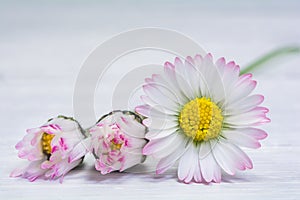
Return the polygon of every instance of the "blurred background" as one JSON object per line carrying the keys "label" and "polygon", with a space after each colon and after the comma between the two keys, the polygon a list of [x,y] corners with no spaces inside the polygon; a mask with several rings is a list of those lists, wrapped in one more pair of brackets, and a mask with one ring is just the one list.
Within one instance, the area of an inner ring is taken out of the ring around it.
{"label": "blurred background", "polygon": [[[279,1],[264,0],[240,1],[235,0],[223,1],[182,1],[178,0],[154,1],[73,1],[69,0],[39,1],[27,0],[29,1],[0,1],[0,121],[1,125],[0,156],[0,196],[21,197],[38,190],[37,185],[44,191],[50,185],[48,181],[31,184],[24,180],[7,178],[13,168],[25,163],[18,159],[14,146],[23,136],[27,128],[39,126],[49,118],[61,114],[73,116],[72,100],[75,82],[83,62],[95,47],[120,32],[143,27],[154,27],[165,28],[177,31],[190,37],[216,58],[224,56],[228,60],[235,60],[242,68],[257,58],[274,49],[288,45],[300,45],[300,1],[295,0]],[[253,176],[259,186],[269,183],[270,190],[259,193],[265,197],[272,197],[272,187],[277,187],[276,194],[300,195],[298,190],[300,177],[299,171],[300,163],[297,157],[300,152],[300,142],[298,138],[300,125],[297,115],[300,111],[300,97],[299,93],[300,79],[300,58],[298,54],[269,62],[263,69],[254,72],[254,77],[258,82],[257,92],[265,95],[265,106],[269,108],[272,122],[264,127],[270,135],[263,143],[263,148],[259,150],[260,155],[250,153],[258,167],[245,177],[250,181],[242,181],[254,188],[248,192],[253,194],[260,189],[250,183]],[[172,184],[184,191],[180,195],[184,197],[191,189],[177,183],[175,178],[158,180],[150,179],[144,183],[141,177],[125,177],[129,180],[121,186],[116,182],[107,180],[103,183],[112,184],[122,194],[126,195],[126,184],[140,189],[137,193],[146,197],[151,194],[144,191],[138,183],[149,184],[157,193],[157,198],[171,195],[176,196],[176,192],[170,195],[167,189],[159,193],[161,184],[169,188]],[[50,183],[55,189],[57,185],[68,190],[59,189],[57,194],[48,195],[54,197],[72,197],[72,191],[79,188],[84,184],[95,184],[95,180],[81,178],[82,174],[78,172],[70,175],[63,185]],[[98,118],[107,111],[105,106],[109,100],[109,84],[103,85],[104,89],[98,88],[95,98]],[[279,183],[285,183],[285,179],[293,183],[285,190]],[[222,190],[222,184],[215,187],[212,191]],[[233,190],[224,195],[236,197]],[[267,171],[270,166],[275,171]],[[107,195],[110,190],[102,190]],[[39,197],[32,195],[31,200]],[[196,191],[196,184],[191,188]],[[209,190],[208,196],[213,195]],[[68,181],[72,185],[68,188]],[[14,193],[16,189],[21,192]]]}

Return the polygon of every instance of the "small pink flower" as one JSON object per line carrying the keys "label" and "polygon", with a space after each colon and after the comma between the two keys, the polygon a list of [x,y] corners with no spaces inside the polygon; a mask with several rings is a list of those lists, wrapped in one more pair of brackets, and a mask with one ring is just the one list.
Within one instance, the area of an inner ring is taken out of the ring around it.
{"label": "small pink flower", "polygon": [[134,113],[128,112],[115,111],[105,116],[101,119],[98,122],[95,126],[89,129],[89,133],[91,134],[90,142],[90,151],[96,156],[95,168],[103,174],[109,173],[113,171],[122,171],[135,165],[143,162],[145,158],[142,154],[142,150],[147,141],[145,139],[146,127],[141,124],[141,119],[136,115]]}
{"label": "small pink flower", "polygon": [[11,177],[21,177],[26,178],[30,181],[35,181],[38,177],[42,177],[52,180],[61,177],[60,181],[62,181],[64,175],[83,161],[83,157],[70,161],[70,153],[77,144],[85,138],[78,123],[71,118],[60,116],[50,120],[44,125],[38,128],[28,129],[27,134],[16,146],[18,151],[18,156],[23,159],[27,159],[30,163],[27,167],[15,169],[11,174]]}

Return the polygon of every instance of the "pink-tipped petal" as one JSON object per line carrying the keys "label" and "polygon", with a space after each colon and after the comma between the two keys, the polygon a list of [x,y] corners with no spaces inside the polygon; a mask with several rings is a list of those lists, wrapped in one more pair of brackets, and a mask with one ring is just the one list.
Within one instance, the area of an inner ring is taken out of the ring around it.
{"label": "pink-tipped petal", "polygon": [[17,177],[21,176],[24,172],[24,169],[20,168],[18,168],[14,169],[10,174],[10,177]]}
{"label": "pink-tipped petal", "polygon": [[180,138],[181,136],[177,134],[172,134],[164,138],[160,139],[152,140],[146,144],[143,150],[143,154],[146,155],[155,154],[155,153],[164,149],[169,145],[173,144],[173,140],[174,142],[178,137]]}
{"label": "pink-tipped petal", "polygon": [[[195,167],[194,162],[196,161],[192,158],[195,158],[194,153],[195,149],[194,151],[195,146],[191,145],[183,155],[180,160],[179,162],[178,171],[178,176],[179,180],[183,181],[184,183],[188,183],[192,180],[194,172]],[[197,163],[198,165],[198,162]]]}
{"label": "pink-tipped petal", "polygon": [[263,107],[257,107],[253,109],[244,113],[228,116],[226,118],[226,123],[231,124],[237,126],[247,126],[252,125],[252,126],[269,122],[270,121],[266,116],[267,111],[268,113],[268,109]]}
{"label": "pink-tipped petal", "polygon": [[219,143],[218,143],[214,146],[213,151],[214,158],[216,159],[216,160],[218,164],[227,174],[234,175],[236,173],[236,169],[234,161],[229,157],[231,156],[227,154],[229,153],[223,149],[221,144]]}
{"label": "pink-tipped petal", "polygon": [[168,108],[172,110],[177,110],[178,105],[177,103],[177,99],[176,95],[175,95],[166,88],[160,86],[155,84],[146,84],[148,85],[144,85],[143,88],[145,92],[153,101],[157,102],[166,108]]}
{"label": "pink-tipped petal", "polygon": [[213,181],[218,182],[220,182],[221,178],[221,170],[216,161],[215,160],[214,156],[213,158],[212,148],[209,142],[204,142],[200,145],[199,152],[199,157],[200,167],[203,179],[208,183]]}
{"label": "pink-tipped petal", "polygon": [[158,174],[161,174],[168,170],[169,168],[175,164],[175,163],[182,155],[186,150],[189,147],[185,145],[187,144],[185,143],[181,143],[183,144],[176,149],[176,150],[166,157],[162,158],[158,163],[156,170],[157,175]]}
{"label": "pink-tipped petal", "polygon": [[225,115],[234,115],[243,113],[251,110],[255,108],[259,105],[264,101],[264,96],[260,95],[252,95],[240,100],[239,100],[234,103],[227,106],[225,110]]}

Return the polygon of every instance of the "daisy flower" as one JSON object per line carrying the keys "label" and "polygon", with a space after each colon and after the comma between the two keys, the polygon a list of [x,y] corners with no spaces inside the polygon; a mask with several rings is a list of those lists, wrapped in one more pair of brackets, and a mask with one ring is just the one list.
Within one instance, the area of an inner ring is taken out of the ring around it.
{"label": "daisy flower", "polygon": [[91,128],[86,131],[91,135],[83,141],[83,145],[79,145],[75,148],[78,153],[77,155],[73,154],[75,159],[85,154],[88,150],[93,153],[96,159],[95,164],[95,168],[103,174],[109,173],[113,171],[123,171],[133,166],[143,162],[146,157],[142,154],[142,150],[146,143],[145,135],[147,128],[141,123],[142,121],[138,115],[128,111],[114,111],[104,116]]}
{"label": "daisy flower", "polygon": [[27,159],[30,162],[28,166],[24,168],[17,168],[11,173],[11,177],[20,177],[26,178],[30,181],[33,181],[42,176],[47,179],[54,179],[61,177],[60,181],[62,181],[64,175],[83,161],[83,156],[71,162],[69,162],[70,153],[73,149],[84,137],[80,125],[73,119],[62,116],[58,116],[57,118],[50,119],[46,124],[40,127],[27,130],[27,135],[15,146],[18,151],[18,156],[23,159]]}
{"label": "daisy flower", "polygon": [[220,182],[222,170],[228,174],[233,175],[239,170],[251,169],[253,165],[250,159],[240,147],[257,148],[261,146],[259,141],[267,136],[266,132],[255,127],[270,121],[266,116],[268,109],[260,106],[264,99],[263,95],[251,94],[257,83],[252,78],[251,74],[240,75],[240,67],[233,62],[226,63],[225,59],[221,58],[214,62],[210,53],[204,57],[197,55],[193,58],[188,56],[184,62],[177,57],[174,64],[166,61],[163,74],[155,74],[145,80],[143,88],[146,95],[140,96],[145,104],[137,107],[136,112],[147,117],[143,122],[150,129],[146,137],[151,141],[143,148],[143,153],[159,159],[156,169],[157,174],[163,173],[179,160],[178,169],[178,178],[185,183],[193,182]]}

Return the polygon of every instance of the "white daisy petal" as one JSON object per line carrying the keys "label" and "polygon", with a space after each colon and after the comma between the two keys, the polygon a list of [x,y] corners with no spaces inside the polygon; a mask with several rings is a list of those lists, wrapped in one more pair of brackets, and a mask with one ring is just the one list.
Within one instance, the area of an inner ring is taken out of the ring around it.
{"label": "white daisy petal", "polygon": [[[221,138],[220,140],[213,151],[215,157],[219,165],[222,167],[224,171],[231,175],[236,173],[236,170],[245,170],[246,168],[251,169],[252,167],[252,163],[249,157],[239,148],[237,146],[227,142],[223,139]],[[223,154],[223,159],[219,156]]]}
{"label": "white daisy petal", "polygon": [[185,79],[187,78],[186,69],[185,71],[185,66],[181,60],[180,58],[176,57],[174,63],[175,68],[174,66],[174,68],[176,72],[177,75],[179,75]]}
{"label": "white daisy petal", "polygon": [[165,92],[168,90],[161,91],[162,88],[159,88],[157,85],[153,84],[146,84],[148,85],[144,85],[143,88],[146,94],[154,101],[162,105],[167,108],[171,108],[172,110],[176,110],[178,109],[178,105],[176,102],[176,98],[172,93],[168,92]]}
{"label": "white daisy petal", "polygon": [[188,76],[189,77],[186,77],[190,84],[192,88],[194,93],[198,96],[202,95],[200,93],[199,80],[200,78],[194,61],[192,57],[188,56],[185,61],[184,63],[185,67],[186,73]]}
{"label": "white daisy petal", "polygon": [[206,69],[205,79],[208,85],[209,91],[209,97],[214,100],[214,102],[218,103],[224,99],[225,95],[225,90],[224,85],[218,66],[215,65],[212,61],[209,55],[204,58],[204,62],[203,64],[207,66]]}
{"label": "white daisy petal", "polygon": [[251,160],[244,151],[243,152],[240,148],[233,144],[228,143],[228,147],[229,145],[231,149],[234,153],[236,157],[236,160],[239,160],[239,163],[241,166],[242,167],[237,169],[244,170],[245,168],[252,169],[253,167],[253,165]]}
{"label": "white daisy petal", "polygon": [[169,135],[174,133],[178,131],[178,130],[177,126],[176,128],[164,129],[160,130],[152,129],[146,134],[146,138],[149,139],[157,139],[169,136]]}
{"label": "white daisy petal", "polygon": [[[179,97],[177,95],[172,89],[165,85],[160,84],[155,82],[156,83],[151,83],[151,85],[155,87],[163,94],[164,94],[170,99],[176,103],[176,108],[179,108],[177,107],[179,104]],[[167,106],[170,107],[170,105]]]}
{"label": "white daisy petal", "polygon": [[176,100],[177,100],[179,104],[184,104],[186,102],[186,98],[182,95],[182,93],[180,89],[177,85],[170,81],[170,78],[166,77],[164,79],[161,75],[155,74],[153,76],[152,74],[152,79],[157,83],[167,87],[168,88],[169,88],[173,91],[177,98]]}
{"label": "white daisy petal", "polygon": [[231,175],[234,175],[236,171],[235,162],[232,158],[231,152],[227,151],[227,149],[219,142],[214,146],[213,151],[214,158],[216,159],[216,160],[219,166],[227,173]]}
{"label": "white daisy petal", "polygon": [[212,161],[214,164],[211,165],[214,166],[213,174],[213,178],[212,180],[217,183],[220,183],[221,182],[221,178],[222,174],[220,166],[218,165],[215,159],[215,157]]}
{"label": "white daisy petal", "polygon": [[183,96],[185,100],[186,102],[194,97],[193,92],[189,85],[188,85],[186,80],[179,74],[175,71],[175,67],[171,63],[167,62],[165,64],[165,74],[169,82],[173,82],[180,90],[181,96]]}
{"label": "white daisy petal", "polygon": [[186,182],[190,182],[193,176],[195,166],[194,165],[193,159],[194,157],[194,150],[195,146],[193,145],[191,145],[186,151],[181,158],[179,162],[178,171],[178,178],[182,181]]}
{"label": "white daisy petal", "polygon": [[203,63],[203,57],[200,55],[196,55],[194,59],[194,61],[199,79],[198,81],[199,89],[200,87],[200,92],[201,96],[210,96],[210,89],[208,85],[209,85],[207,81],[206,75],[206,71],[207,71],[206,67]]}
{"label": "white daisy petal", "polygon": [[136,112],[144,116],[152,118],[154,117],[156,118],[165,119],[170,112],[166,112],[166,110],[162,109],[164,108],[160,106],[152,107],[148,105],[140,105],[142,106],[137,106],[135,109]]}
{"label": "white daisy petal", "polygon": [[248,128],[250,127],[242,129],[241,130],[242,133],[254,138],[258,140],[261,140],[266,138],[267,137],[267,133],[264,131],[260,129],[254,128]]}
{"label": "white daisy petal", "polygon": [[268,122],[270,121],[266,116],[267,111],[268,113],[268,109],[263,107],[255,107],[257,108],[253,109],[250,111],[243,113],[235,115],[228,116],[225,118],[225,122],[234,126],[246,126],[253,125],[251,126],[263,124]]}
{"label": "white daisy petal", "polygon": [[[213,182],[211,181],[220,182],[221,180],[221,170],[214,157],[212,151],[217,142],[215,139],[214,141],[208,142],[203,142],[200,144],[199,153],[199,159],[201,171],[203,179],[207,182]],[[212,142],[212,146],[211,144]]]}
{"label": "white daisy petal", "polygon": [[156,155],[156,152],[158,152],[164,149],[170,145],[173,144],[173,141],[178,141],[181,137],[183,137],[178,134],[174,133],[166,137],[159,139],[152,140],[146,144],[143,150],[143,154],[146,155],[150,155],[150,154],[155,156],[159,156],[161,155]]}
{"label": "white daisy petal", "polygon": [[184,154],[187,148],[191,145],[194,145],[190,142],[187,146],[186,142],[183,142],[173,152],[166,157],[162,158],[159,162],[156,169],[156,173],[159,174],[163,173],[167,170],[172,166],[173,166],[178,159]]}
{"label": "white daisy petal", "polygon": [[194,60],[193,58],[195,66],[199,67],[200,70],[200,66],[202,66],[203,59],[202,55],[198,54],[196,56],[195,54]]}
{"label": "white daisy petal", "polygon": [[218,66],[219,71],[222,76],[224,75],[225,65],[226,67],[226,62],[224,57],[222,57],[218,59],[215,64],[217,65],[215,66]]}
{"label": "white daisy petal", "polygon": [[148,83],[155,83],[153,79],[148,77],[149,78],[145,78],[145,82]]}
{"label": "white daisy petal", "polygon": [[234,86],[238,80],[239,79],[240,69],[232,60],[231,62],[227,63],[224,68],[223,73],[223,78],[222,78],[226,92],[227,95],[232,91]]}
{"label": "white daisy petal", "polygon": [[[211,94],[211,91],[212,93],[210,82],[211,82],[212,74],[210,73],[211,71],[210,67],[211,68],[213,64],[211,58],[212,60],[211,55],[206,55],[202,60],[200,65],[197,65],[201,79],[200,80],[201,88],[201,92],[202,96],[209,97],[213,96]],[[201,59],[200,57],[199,59]]]}
{"label": "white daisy petal", "polygon": [[184,180],[185,183],[190,183],[195,175],[196,177],[197,175],[197,179],[198,177],[200,172],[195,170],[199,169],[199,159],[198,157],[199,147],[198,147],[194,145],[190,145],[192,146],[192,151],[191,153],[192,157],[190,162],[191,162],[189,173],[188,175]]}
{"label": "white daisy petal", "polygon": [[234,115],[243,113],[247,111],[249,111],[253,109],[257,106],[261,104],[263,102],[264,98],[262,95],[251,95],[253,96],[249,96],[239,101],[236,101],[235,103],[228,105],[225,110],[225,115]]}
{"label": "white daisy petal", "polygon": [[214,157],[212,153],[209,153],[205,158],[201,159],[200,158],[200,162],[201,172],[203,177],[206,182],[210,182],[214,181],[216,182],[220,182],[221,178],[221,170],[219,166],[216,162]]}
{"label": "white daisy petal", "polygon": [[[195,182],[197,183],[201,183],[203,178],[201,173],[200,162],[199,164],[199,159],[196,159],[197,164],[196,162],[195,164],[194,177],[193,177]],[[197,154],[196,155],[197,157]]]}
{"label": "white daisy petal", "polygon": [[194,93],[196,97],[201,96],[201,88],[199,82],[199,81],[201,78],[199,75],[198,69],[197,68],[192,58],[191,57],[187,57],[187,61],[186,59],[185,64],[186,74],[189,76],[185,78],[189,81]]}
{"label": "white daisy petal", "polygon": [[236,83],[237,86],[240,85],[247,83],[250,81],[250,83],[253,75],[250,73],[246,73],[248,74],[244,74],[238,77],[238,79]]}
{"label": "white daisy petal", "polygon": [[150,107],[154,107],[160,104],[158,104],[158,103],[154,101],[149,97],[145,95],[143,95],[142,94],[141,99],[146,105],[152,106]]}
{"label": "white daisy petal", "polygon": [[208,155],[212,153],[212,150],[209,142],[207,142],[203,141],[200,145],[199,154],[199,159],[201,160],[208,156]]}
{"label": "white daisy petal", "polygon": [[150,112],[151,106],[147,105],[139,105],[141,106],[137,106],[135,109],[135,113],[136,111],[137,113],[146,117],[149,117],[150,116]]}
{"label": "white daisy petal", "polygon": [[234,102],[246,97],[247,96],[253,91],[257,84],[257,82],[253,80],[252,81],[250,76],[249,78],[246,79],[237,83],[237,84],[231,92],[231,93],[228,94],[227,97],[228,98],[226,102],[229,104],[234,103]]}
{"label": "white daisy petal", "polygon": [[178,78],[177,79],[182,87],[183,92],[191,99],[193,99],[198,96],[200,95],[200,90],[198,82],[199,79],[198,74],[194,65],[194,62],[192,58],[191,57],[187,57],[184,63],[177,57],[176,59],[175,57],[175,66],[176,74]]}
{"label": "white daisy petal", "polygon": [[153,150],[151,154],[157,158],[161,158],[166,157],[176,150],[178,148],[183,144],[186,144],[187,139],[188,138],[184,136],[180,133],[177,132],[173,133],[178,135],[179,136],[173,137],[175,138],[168,143],[166,141],[163,147],[162,145],[161,148],[157,148]]}
{"label": "white daisy petal", "polygon": [[152,129],[159,130],[174,128],[176,128],[178,127],[178,123],[176,117],[177,116],[172,116],[168,115],[164,118],[157,118],[155,117],[151,118],[147,118],[143,120],[143,124],[149,127],[151,126]]}
{"label": "white daisy petal", "polygon": [[244,147],[253,148],[258,148],[261,146],[259,142],[256,138],[250,136],[250,135],[243,133],[243,129],[235,129],[233,130],[224,130],[222,133],[223,136],[229,141],[234,144],[236,144]]}
{"label": "white daisy petal", "polygon": [[[147,96],[143,95],[142,94],[141,99],[145,104],[145,106],[148,106],[148,110],[144,110],[147,108],[143,107],[145,108],[141,107],[143,108],[137,108],[140,106],[138,106],[135,108],[142,109],[144,109],[140,111],[142,112],[145,112],[145,114],[147,113],[151,110],[154,109],[158,112],[165,114],[174,115],[176,115],[178,111],[177,110],[173,110],[169,108],[157,103],[157,102],[154,101],[150,98]],[[140,113],[143,115],[144,115],[144,114]],[[148,114],[149,116],[151,115],[149,114]],[[138,110],[137,112],[139,113]]]}
{"label": "white daisy petal", "polygon": [[179,84],[179,88],[180,87],[183,94],[185,94],[185,96],[189,99],[187,100],[191,100],[195,98],[196,98],[196,93],[193,92],[192,88],[189,84],[188,80],[187,80],[181,75],[177,73],[176,74],[176,78]]}

